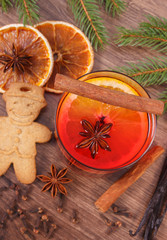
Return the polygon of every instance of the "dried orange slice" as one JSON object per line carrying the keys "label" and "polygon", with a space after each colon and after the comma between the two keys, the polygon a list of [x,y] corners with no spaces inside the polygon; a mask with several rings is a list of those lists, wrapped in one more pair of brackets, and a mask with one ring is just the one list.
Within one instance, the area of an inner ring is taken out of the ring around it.
{"label": "dried orange slice", "polygon": [[30,26],[24,26],[21,24],[11,24],[0,28],[0,77],[0,92],[4,92],[8,89],[11,82],[26,82],[42,86],[46,83],[51,75],[53,68],[53,58],[52,51],[47,39],[36,29]]}
{"label": "dried orange slice", "polygon": [[81,76],[91,71],[93,67],[94,59],[94,53],[91,45],[88,39],[80,29],[71,24],[65,22],[59,21],[47,21],[38,24],[35,26],[48,40],[51,46],[53,52],[54,60],[54,69],[52,74],[46,86],[46,90],[57,93],[61,91],[53,90],[55,77],[56,73],[60,73],[71,77],[76,79]]}

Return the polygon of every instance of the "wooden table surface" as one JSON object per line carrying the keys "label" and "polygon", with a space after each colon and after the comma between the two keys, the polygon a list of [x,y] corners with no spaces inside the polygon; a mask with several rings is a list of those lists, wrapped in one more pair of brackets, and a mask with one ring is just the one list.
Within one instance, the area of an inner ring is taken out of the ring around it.
{"label": "wooden table surface", "polygon": [[[106,240],[110,239],[119,240],[127,240],[132,239],[128,233],[130,229],[135,230],[137,227],[143,215],[147,205],[154,191],[165,155],[165,153],[158,161],[151,166],[138,181],[129,188],[117,201],[118,205],[128,208],[133,215],[133,218],[118,217],[118,219],[124,222],[124,226],[114,233],[109,235],[106,233],[107,227],[104,223],[99,213],[95,208],[94,203],[99,197],[122,173],[99,176],[92,175],[77,169],[70,170],[68,176],[73,179],[73,182],[67,186],[68,194],[65,204],[63,213],[57,213],[56,209],[58,202],[58,198],[52,199],[49,193],[41,193],[42,183],[37,180],[33,183],[31,192],[27,201],[21,201],[20,206],[25,209],[37,206],[43,207],[59,227],[56,232],[53,239],[61,240]],[[126,64],[129,61],[134,62],[145,57],[159,56],[159,54],[146,48],[132,47],[126,47],[118,48],[113,42],[113,34],[117,32],[115,26],[136,27],[140,21],[145,20],[145,14],[150,14],[160,17],[166,17],[167,7],[167,1],[151,0],[125,0],[128,4],[126,12],[119,17],[113,19],[102,11],[104,22],[110,33],[109,45],[95,53],[95,61],[93,70],[103,70]],[[53,163],[59,168],[65,167],[65,159],[58,147],[56,140],[53,137],[50,143],[36,145],[38,153],[36,158],[38,175],[50,171],[50,164]],[[72,14],[67,4],[66,0],[39,0],[41,21],[48,20],[62,20],[76,25]],[[61,96],[53,94],[46,93],[47,106],[40,114],[38,121],[44,124],[54,131],[54,121],[57,104]],[[166,139],[167,131],[167,114],[158,118],[157,131],[154,143],[163,146],[167,150],[167,143]],[[14,9],[11,9],[9,13],[0,13],[0,26],[12,23],[18,22],[18,17]],[[17,232],[15,225],[17,221],[13,221],[12,223],[8,224],[5,239],[12,240],[19,239],[23,239],[22,235]],[[11,189],[0,196],[0,215],[9,205],[14,194]],[[158,240],[167,240],[167,216],[163,222],[157,235]],[[158,92],[163,90],[166,86],[147,88],[152,97],[156,97]],[[78,211],[79,223],[74,225],[70,219],[74,208]],[[5,175],[17,184],[17,181],[12,166]],[[0,95],[0,115],[6,117],[5,104]],[[109,209],[104,215],[112,220],[117,219]],[[6,184],[3,178],[0,178],[0,188]],[[133,239],[138,240],[142,239],[142,232]],[[45,239],[41,235],[37,235],[35,239]],[[32,215],[32,223],[34,223],[34,219]]]}

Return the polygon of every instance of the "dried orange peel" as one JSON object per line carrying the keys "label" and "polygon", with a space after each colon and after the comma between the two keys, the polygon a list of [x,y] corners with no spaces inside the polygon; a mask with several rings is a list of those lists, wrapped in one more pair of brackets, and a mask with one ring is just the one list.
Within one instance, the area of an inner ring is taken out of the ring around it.
{"label": "dried orange peel", "polygon": [[52,92],[60,93],[60,91],[54,89],[54,82],[56,73],[60,73],[71,77],[76,79],[85,74],[90,72],[92,70],[94,62],[94,53],[91,44],[88,39],[80,29],[71,24],[65,22],[59,21],[48,21],[37,24],[36,27],[48,40],[51,46],[53,52],[54,62],[54,67],[53,72],[49,80],[46,85],[45,90]]}
{"label": "dried orange peel", "polygon": [[26,82],[41,86],[45,85],[51,75],[53,68],[53,57],[52,50],[48,41],[37,29],[31,26],[24,26],[21,24],[11,24],[0,28],[0,77],[0,92],[4,92],[8,89],[11,82]]}

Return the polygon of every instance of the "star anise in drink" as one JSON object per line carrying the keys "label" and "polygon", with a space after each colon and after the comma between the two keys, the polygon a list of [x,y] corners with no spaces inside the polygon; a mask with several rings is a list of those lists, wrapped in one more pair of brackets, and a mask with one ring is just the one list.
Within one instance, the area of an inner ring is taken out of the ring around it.
{"label": "star anise in drink", "polygon": [[13,42],[12,49],[12,54],[6,52],[0,55],[0,63],[4,65],[4,69],[3,71],[5,72],[12,68],[14,71],[16,67],[21,73],[25,72],[25,68],[32,66],[32,64],[31,60],[32,56],[25,54],[24,51],[19,51],[15,44]]}
{"label": "star anise in drink", "polygon": [[95,157],[98,152],[99,146],[103,149],[108,151],[112,151],[111,150],[107,142],[107,141],[103,140],[106,138],[110,138],[110,136],[108,133],[110,132],[112,125],[112,123],[105,123],[104,120],[103,118],[101,121],[96,121],[94,128],[90,122],[86,120],[82,120],[82,126],[84,130],[84,132],[80,132],[79,134],[84,137],[87,137],[78,144],[77,143],[76,148],[88,148],[89,146],[89,150],[91,151],[91,154],[92,158],[96,158]]}
{"label": "star anise in drink", "polygon": [[64,184],[66,184],[72,181],[71,179],[65,178],[64,177],[67,173],[67,168],[64,168],[58,172],[57,172],[56,168],[54,164],[52,164],[51,167],[51,172],[47,174],[50,176],[40,175],[38,175],[37,178],[41,181],[45,183],[46,183],[42,189],[43,192],[50,190],[51,190],[51,196],[54,197],[57,195],[58,189],[62,194],[66,195],[67,194],[67,190],[66,189],[63,185]]}

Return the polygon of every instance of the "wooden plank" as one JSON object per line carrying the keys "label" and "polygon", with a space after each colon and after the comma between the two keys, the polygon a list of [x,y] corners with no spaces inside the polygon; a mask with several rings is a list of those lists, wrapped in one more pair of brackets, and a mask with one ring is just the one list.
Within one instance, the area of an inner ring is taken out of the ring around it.
{"label": "wooden plank", "polygon": [[[58,199],[52,199],[48,193],[41,193],[42,183],[36,180],[32,185],[33,187],[28,201],[19,203],[23,208],[28,209],[34,206],[40,206],[46,209],[48,213],[59,227],[54,237],[58,240],[107,240],[111,239],[120,240],[124,239],[128,240],[132,239],[127,232],[131,229],[135,231],[139,222],[143,215],[152,194],[155,188],[165,155],[165,153],[156,163],[151,166],[139,180],[135,183],[117,200],[117,204],[129,208],[134,217],[127,219],[123,217],[117,217],[124,222],[126,225],[111,235],[106,234],[107,227],[103,222],[99,213],[95,208],[94,203],[99,197],[122,173],[118,173],[99,176],[89,174],[78,169],[73,168],[68,172],[68,177],[73,179],[73,183],[67,186],[68,194],[65,204],[63,213],[59,214],[56,210]],[[116,33],[116,26],[135,27],[142,21],[146,19],[144,15],[149,13],[161,17],[166,17],[167,5],[167,1],[151,0],[126,0],[128,7],[126,12],[122,15],[113,19],[102,11],[104,22],[110,33],[109,45],[95,53],[95,58],[94,71],[107,69],[126,64],[129,61],[135,62],[139,59],[152,56],[159,56],[159,53],[137,47],[126,47],[118,48],[113,42],[113,34]],[[36,158],[38,175],[49,171],[51,163],[55,163],[58,168],[64,167],[66,161],[59,149],[56,141],[53,137],[49,143],[38,145],[37,148],[38,153]],[[50,20],[60,20],[69,22],[76,25],[72,14],[67,4],[67,0],[39,0],[41,21]],[[44,124],[54,131],[56,107],[61,96],[52,94],[46,93],[47,107],[43,109],[37,121]],[[157,131],[155,141],[155,143],[164,147],[167,153],[166,134],[167,136],[167,113],[158,119]],[[19,21],[14,9],[11,9],[9,13],[4,13],[0,15],[0,26]],[[12,190],[6,191],[0,198],[0,213],[7,208],[14,194]],[[6,239],[24,239],[18,234],[14,225],[10,224],[7,228],[6,235]],[[167,240],[167,218],[165,218],[158,232],[157,239],[162,240]],[[78,214],[80,222],[74,226],[70,219],[74,208],[78,210]],[[147,89],[151,96],[156,97],[159,91],[163,90],[165,86],[160,87],[150,88]],[[17,182],[12,167],[11,167],[5,175],[14,182]],[[0,116],[6,116],[5,105],[0,95]],[[116,219],[111,210],[104,215],[112,220]],[[142,233],[140,233],[134,240],[142,240]],[[4,179],[0,178],[0,187],[5,185]],[[46,239],[39,235],[35,239]],[[34,223],[34,217],[32,216],[32,223]]]}

